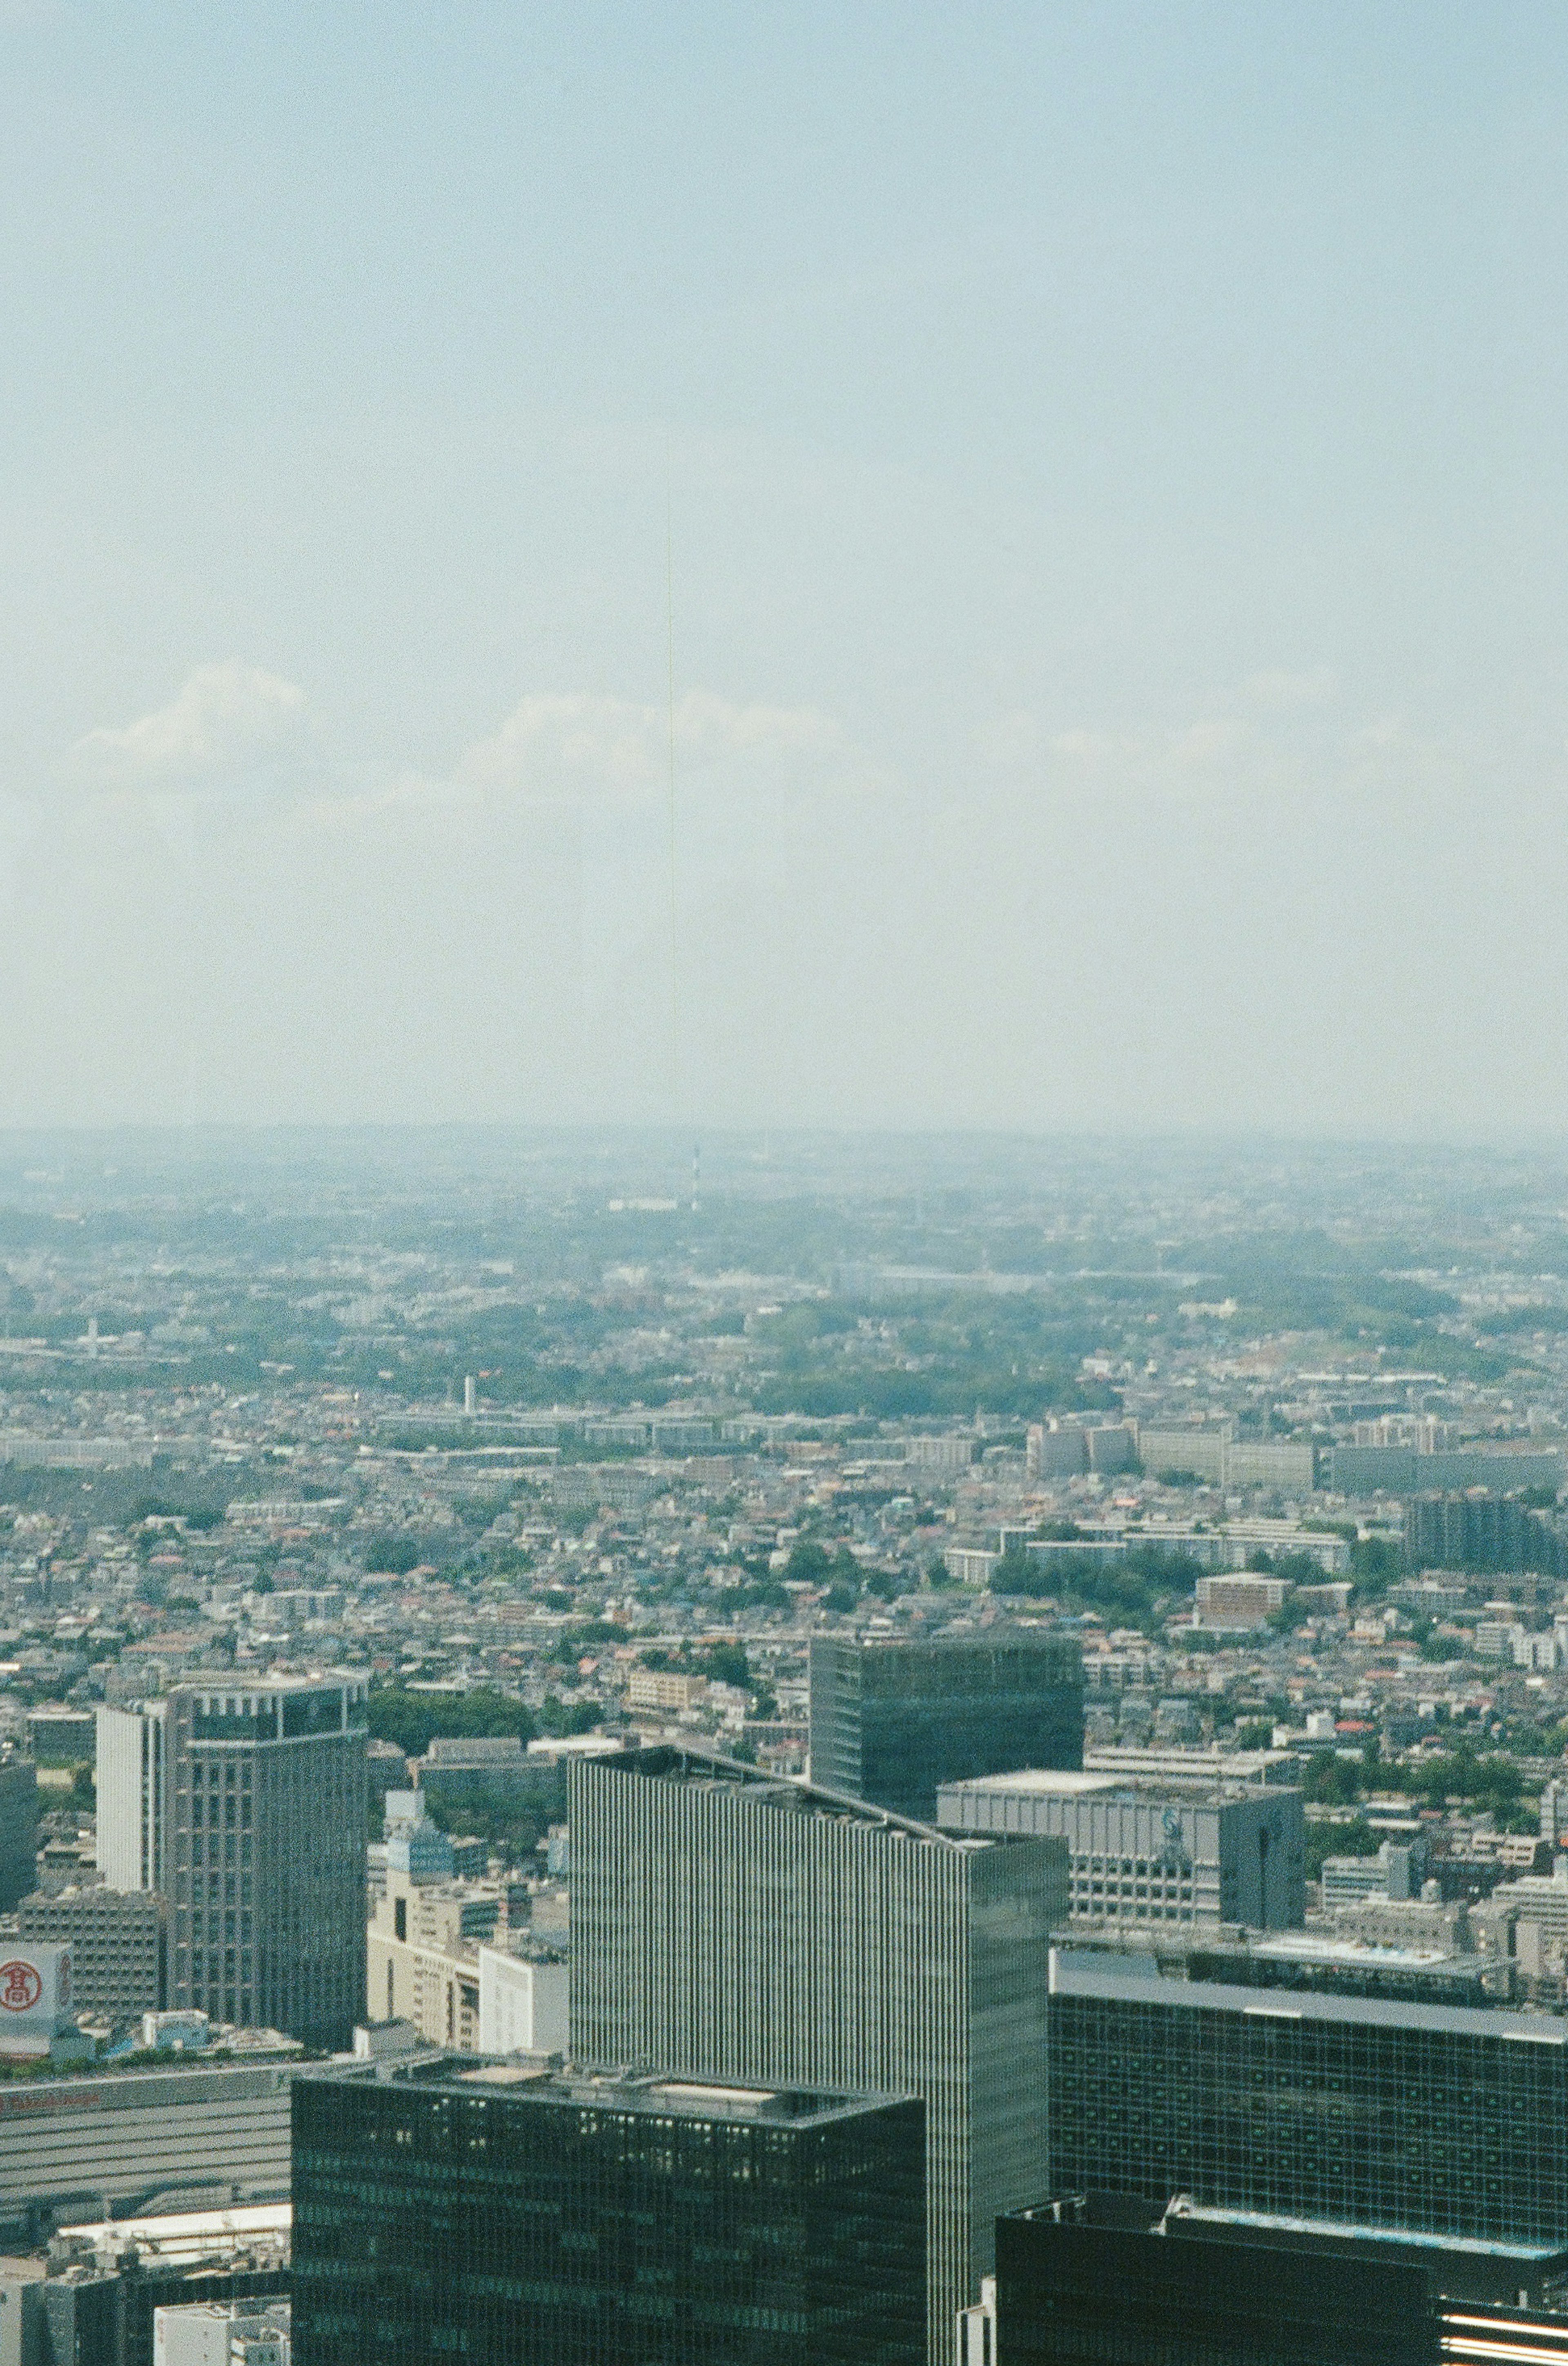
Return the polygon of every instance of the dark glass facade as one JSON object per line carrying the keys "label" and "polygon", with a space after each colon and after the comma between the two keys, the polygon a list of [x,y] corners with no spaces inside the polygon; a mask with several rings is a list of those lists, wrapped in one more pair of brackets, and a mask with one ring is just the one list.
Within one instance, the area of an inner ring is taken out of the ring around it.
{"label": "dark glass facade", "polygon": [[1183,2192],[1204,2205],[1511,2244],[1557,2244],[1568,2239],[1568,2024],[1518,2013],[1394,2004],[1314,1994],[1290,1995],[1118,1973],[1085,1956],[1064,1955],[1054,1963],[1047,2023],[1051,2191],[1124,2192],[1158,2206]]}
{"label": "dark glass facade", "polygon": [[499,2366],[921,2366],[925,2351],[924,2108],[920,2102],[779,2095],[749,2103],[716,2090],[567,2075],[506,2084],[451,2065],[400,2073],[375,2084],[305,2076],[294,2085],[294,2354],[297,2366],[417,2366],[448,2356]]}
{"label": "dark glass facade", "polygon": [[1428,2270],[1406,2259],[1376,2258],[1351,2243],[1291,2246],[1215,2236],[1205,2238],[1153,2230],[1147,2213],[1093,2198],[1004,2217],[997,2227],[996,2349],[1003,2366],[1439,2366],[1439,2314]]}
{"label": "dark glass facade", "polygon": [[1083,1744],[1083,1679],[1080,1647],[1063,1637],[1012,1637],[1001,1639],[868,1642],[834,1638],[813,1638],[810,1658],[810,1736],[812,1782],[932,1824],[940,1786],[1023,1769],[1081,1770]]}

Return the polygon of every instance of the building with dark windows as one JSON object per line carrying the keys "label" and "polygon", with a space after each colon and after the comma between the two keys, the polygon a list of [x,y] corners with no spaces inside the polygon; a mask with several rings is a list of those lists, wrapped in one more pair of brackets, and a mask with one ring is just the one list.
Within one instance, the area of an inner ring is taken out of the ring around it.
{"label": "building with dark windows", "polygon": [[33,1760],[0,1744],[0,1912],[8,1912],[37,1886],[38,1799],[36,1767]]}
{"label": "building with dark windows", "polygon": [[1058,2193],[1121,2191],[1159,2210],[1177,2192],[1206,2207],[1506,2245],[1568,2245],[1568,2022],[1557,2018],[1166,1977],[1151,1957],[1058,1951],[1052,1959],[1048,2023],[1051,2190]]}
{"label": "building with dark windows", "polygon": [[99,1871],[114,1889],[159,1891],[168,1904],[166,1995],[171,2009],[198,2008],[223,2023],[277,2028],[316,2047],[345,2047],[365,2012],[366,1680],[337,1674],[194,1681],[138,1709],[100,1708],[97,1729],[97,1844]]}
{"label": "building with dark windows", "polygon": [[476,2067],[471,2057],[399,2069],[366,2085],[325,2071],[297,2080],[293,2106],[293,2335],[296,2366],[425,2366],[431,2358],[465,2357],[491,2366],[920,2366],[925,2345],[924,2107],[917,2100],[734,2088],[622,2074],[599,2076],[518,2060]]}
{"label": "building with dark windows", "polygon": [[[1441,2366],[1444,2360],[1500,2366],[1544,2366],[1568,2358],[1568,2317],[1556,2315],[1568,2254],[1547,2247],[1412,2240],[1336,2225],[1311,2225],[1204,2209],[1180,2196],[1156,2211],[1124,2197],[1078,2194],[1010,2214],[999,2223],[991,2350],[1000,2366]],[[985,2349],[984,2326],[967,2327],[969,2350]]]}
{"label": "building with dark windows", "polygon": [[1025,1768],[1081,1769],[1083,1759],[1083,1674],[1079,1644],[1058,1635],[1011,1635],[917,1640],[813,1637],[811,1646],[809,1687],[811,1769],[812,1782],[928,1823],[934,1820],[941,1786]]}
{"label": "building with dark windows", "polygon": [[929,2328],[932,2366],[950,2366],[953,2319],[989,2271],[996,2215],[1038,2196],[1046,2156],[1045,2030],[1050,1932],[1067,1913],[1066,1849],[1059,1840],[954,1840],[882,1809],[692,1751],[668,1746],[573,1763],[568,1795],[572,1855],[571,2047],[578,2061],[656,2063],[679,2075],[752,2085],[921,2094],[926,2104]]}

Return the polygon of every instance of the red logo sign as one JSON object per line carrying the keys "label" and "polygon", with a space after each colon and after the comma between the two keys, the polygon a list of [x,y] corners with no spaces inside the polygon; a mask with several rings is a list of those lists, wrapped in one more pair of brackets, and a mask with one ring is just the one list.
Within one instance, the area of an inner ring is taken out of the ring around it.
{"label": "red logo sign", "polygon": [[11,2012],[28,2011],[39,2003],[42,1991],[42,1982],[36,1966],[23,1959],[14,1959],[0,1966],[0,2006]]}

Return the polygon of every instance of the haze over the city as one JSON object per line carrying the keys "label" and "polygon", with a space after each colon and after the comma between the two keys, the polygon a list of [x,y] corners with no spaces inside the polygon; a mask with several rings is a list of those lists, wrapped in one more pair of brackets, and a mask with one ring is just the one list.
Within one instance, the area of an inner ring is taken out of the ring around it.
{"label": "haze over the city", "polygon": [[[726,8],[84,6],[17,0],[0,9],[4,687],[0,702],[0,1124],[473,1120],[1486,1135],[1557,1129],[1564,1087],[1563,277],[1568,28],[1556,6],[1278,6]],[[672,553],[680,1058],[670,1058],[666,529]]]}

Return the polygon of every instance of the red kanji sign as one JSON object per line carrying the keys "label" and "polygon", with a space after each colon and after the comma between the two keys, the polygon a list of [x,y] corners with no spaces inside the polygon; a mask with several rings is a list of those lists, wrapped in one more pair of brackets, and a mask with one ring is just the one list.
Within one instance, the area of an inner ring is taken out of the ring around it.
{"label": "red kanji sign", "polygon": [[0,1965],[0,2006],[11,2012],[29,2011],[39,2003],[42,1991],[42,1982],[37,1967],[29,1962],[17,1958]]}

